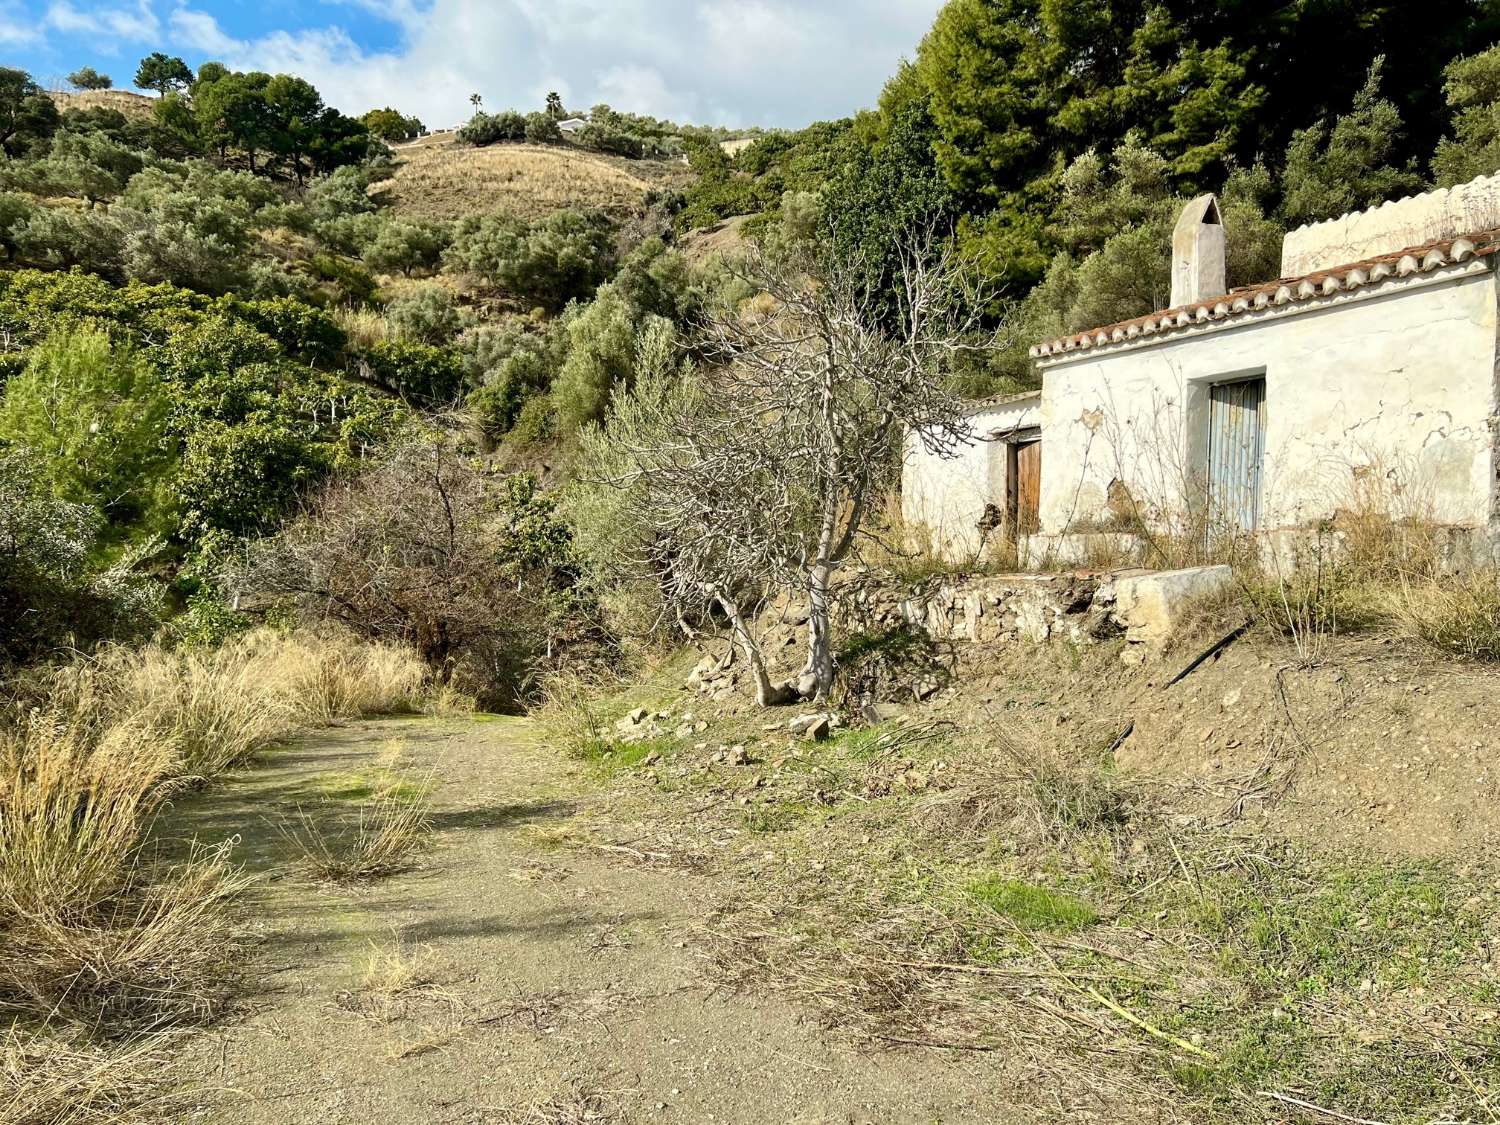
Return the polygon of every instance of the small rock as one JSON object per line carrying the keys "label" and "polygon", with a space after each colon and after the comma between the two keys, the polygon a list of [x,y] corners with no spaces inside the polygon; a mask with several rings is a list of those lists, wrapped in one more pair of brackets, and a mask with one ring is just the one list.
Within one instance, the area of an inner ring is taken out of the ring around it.
{"label": "small rock", "polygon": [[818,742],[827,740],[831,733],[832,725],[828,715],[817,716],[815,721],[804,729],[802,733],[804,740]]}
{"label": "small rock", "polygon": [[657,751],[653,750],[642,759],[641,764],[646,767],[654,766],[661,761],[661,754]]}
{"label": "small rock", "polygon": [[1224,695],[1221,701],[1221,706],[1226,710],[1231,710],[1238,706],[1241,701],[1243,694],[1242,689],[1237,688]]}
{"label": "small rock", "polygon": [[632,710],[627,716],[630,722],[637,725],[643,722],[647,717],[649,713],[645,707],[639,707]]}
{"label": "small rock", "polygon": [[729,763],[733,765],[740,766],[747,765],[749,761],[748,753],[743,745],[737,744],[728,749],[727,754]]}
{"label": "small rock", "polygon": [[706,731],[709,725],[707,721],[703,720],[700,720],[694,724],[692,729],[694,733],[702,733]]}

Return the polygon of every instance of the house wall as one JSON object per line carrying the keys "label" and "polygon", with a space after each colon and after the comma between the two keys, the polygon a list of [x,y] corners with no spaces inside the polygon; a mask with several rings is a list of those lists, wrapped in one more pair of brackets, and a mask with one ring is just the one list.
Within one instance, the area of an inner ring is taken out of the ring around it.
{"label": "house wall", "polygon": [[[926,449],[919,436],[907,435],[902,484],[902,514],[908,528],[926,536],[927,546],[953,562],[976,557],[984,543],[978,525],[989,503],[1004,508],[1006,495],[1006,446],[1002,440],[985,440],[1034,428],[1040,424],[1039,399],[1035,396],[978,410],[969,418],[976,438],[962,446],[955,457],[943,457]],[[1045,445],[1043,452],[1043,479],[1046,483]]]}
{"label": "house wall", "polygon": [[1294,277],[1469,233],[1492,230],[1500,226],[1500,175],[1477,178],[1468,183],[1385,203],[1291,231],[1284,237],[1281,276]]}
{"label": "house wall", "polygon": [[1402,502],[1455,526],[1487,527],[1492,518],[1497,319],[1495,274],[1481,262],[1252,316],[1140,346],[1103,347],[1043,363],[1043,457],[1041,520],[1043,534],[1055,535],[1108,518],[1111,481],[1122,481],[1143,516],[1161,526],[1199,501],[1207,455],[1208,389],[1213,383],[1263,373],[1266,381],[1265,449],[1259,524],[1264,530],[1304,526],[1348,507],[1362,474],[1378,473],[1401,487]]}

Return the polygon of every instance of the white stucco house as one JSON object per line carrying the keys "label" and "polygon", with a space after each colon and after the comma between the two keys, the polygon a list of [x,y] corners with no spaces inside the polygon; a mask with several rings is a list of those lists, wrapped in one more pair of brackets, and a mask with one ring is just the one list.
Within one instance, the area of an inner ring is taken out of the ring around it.
{"label": "white stucco house", "polygon": [[[1184,518],[1272,539],[1334,519],[1373,476],[1413,514],[1447,525],[1474,555],[1488,558],[1500,532],[1497,371],[1497,264],[1500,260],[1500,174],[1299,229],[1285,237],[1280,279],[1229,291],[1225,285],[1225,233],[1212,195],[1192,201],[1174,231],[1172,307],[1125,322],[1091,328],[1031,348],[1043,387],[1034,398],[977,406],[976,441],[948,462],[909,446],[902,502],[908,522],[925,528],[951,558],[975,551],[999,515],[1002,531],[1056,548],[1082,533],[1108,530],[1130,521],[1180,526]],[[1037,478],[1034,514],[1025,499],[1033,472]]]}

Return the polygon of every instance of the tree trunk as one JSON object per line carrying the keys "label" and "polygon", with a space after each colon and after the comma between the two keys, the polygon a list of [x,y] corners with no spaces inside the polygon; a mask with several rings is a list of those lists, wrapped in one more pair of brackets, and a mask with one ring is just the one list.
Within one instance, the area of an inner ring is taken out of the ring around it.
{"label": "tree trunk", "polygon": [[774,684],[770,679],[762,651],[747,627],[736,603],[731,599],[715,591],[714,595],[731,621],[734,638],[745,657],[755,681],[757,703],[762,707],[781,706],[793,702],[798,698],[798,693],[792,684]]}
{"label": "tree trunk", "polygon": [[808,585],[809,603],[807,660],[797,682],[797,688],[802,698],[810,698],[817,702],[826,702],[832,692],[834,674],[831,644],[831,615],[829,591],[831,565],[820,563],[811,568]]}

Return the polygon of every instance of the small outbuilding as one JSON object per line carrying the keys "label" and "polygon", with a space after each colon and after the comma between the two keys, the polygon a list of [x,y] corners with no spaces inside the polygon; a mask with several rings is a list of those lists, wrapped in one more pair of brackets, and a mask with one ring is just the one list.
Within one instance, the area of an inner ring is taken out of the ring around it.
{"label": "small outbuilding", "polygon": [[[1042,389],[1032,398],[978,407],[975,442],[950,462],[910,447],[902,503],[909,523],[925,527],[951,558],[975,549],[986,523],[1026,542],[1022,557],[1068,557],[1077,538],[1093,532],[1159,528],[1277,538],[1302,535],[1377,492],[1393,505],[1392,518],[1419,517],[1450,529],[1455,549],[1473,559],[1489,559],[1500,528],[1497,369],[1497,261],[1500,257],[1500,175],[1301,228],[1284,238],[1281,278],[1229,291],[1225,283],[1225,233],[1214,196],[1202,196],[1187,205],[1173,235],[1172,307],[1120,323],[1092,328],[1032,347]],[[1034,515],[1028,496],[1037,479]]]}

